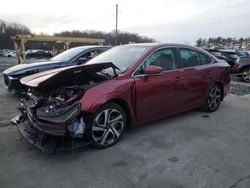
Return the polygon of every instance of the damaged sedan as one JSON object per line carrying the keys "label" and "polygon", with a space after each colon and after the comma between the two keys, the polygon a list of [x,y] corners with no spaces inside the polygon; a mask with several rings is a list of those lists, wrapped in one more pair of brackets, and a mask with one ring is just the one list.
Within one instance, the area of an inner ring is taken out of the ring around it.
{"label": "damaged sedan", "polygon": [[22,99],[19,108],[22,114],[14,119],[19,130],[26,140],[44,152],[50,153],[54,151],[65,141],[79,140],[90,143],[93,147],[104,148],[113,145],[121,138],[125,129],[131,126],[142,124],[182,112],[197,108],[201,108],[208,112],[216,111],[229,90],[230,80],[230,68],[227,63],[216,58],[205,51],[188,45],[148,43],[150,44],[133,44],[116,47],[96,57],[84,65],[62,68],[35,74],[21,79],[21,83],[28,87],[27,99]]}

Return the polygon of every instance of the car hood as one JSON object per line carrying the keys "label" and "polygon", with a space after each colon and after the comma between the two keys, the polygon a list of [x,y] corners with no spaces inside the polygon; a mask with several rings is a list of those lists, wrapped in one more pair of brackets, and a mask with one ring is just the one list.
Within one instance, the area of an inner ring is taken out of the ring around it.
{"label": "car hood", "polygon": [[11,67],[5,70],[3,73],[10,76],[15,75],[24,74],[30,71],[32,72],[33,71],[38,70],[39,72],[42,71],[48,70],[54,68],[56,68],[61,67],[59,66],[65,62],[59,61],[46,61],[44,62],[38,62],[26,64],[22,64]]}
{"label": "car hood", "polygon": [[20,82],[24,85],[31,87],[39,87],[50,86],[58,82],[62,79],[68,78],[70,79],[73,75],[78,73],[85,74],[90,74],[95,73],[107,68],[113,68],[115,74],[116,76],[116,72],[115,69],[119,69],[112,63],[97,63],[99,64],[82,65],[78,66],[74,66],[57,69],[52,70],[39,73],[28,76],[21,79]]}

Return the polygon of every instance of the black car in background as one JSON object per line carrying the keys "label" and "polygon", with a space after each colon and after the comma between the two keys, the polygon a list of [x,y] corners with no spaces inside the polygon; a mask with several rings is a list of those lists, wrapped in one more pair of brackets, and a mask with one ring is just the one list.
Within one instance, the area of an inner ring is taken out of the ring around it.
{"label": "black car in background", "polygon": [[210,49],[203,49],[205,50],[213,55],[217,58],[223,60],[224,60],[232,67],[234,67],[236,63],[239,59],[239,57],[237,53],[238,52],[226,50]]}
{"label": "black car in background", "polygon": [[227,50],[220,50],[221,54],[227,58],[227,60],[226,60],[229,65],[231,65],[231,67],[233,67],[237,64],[235,63],[238,62],[240,58],[237,53],[238,52]]}
{"label": "black car in background", "polygon": [[247,51],[239,49],[236,49],[235,51],[239,57],[249,57],[250,55]]}
{"label": "black car in background", "polygon": [[221,59],[226,61],[227,59],[228,58],[223,55],[222,54],[220,51],[221,50],[213,49],[203,49],[205,50],[216,57],[216,58]]}
{"label": "black car in background", "polygon": [[36,59],[45,58],[50,58],[54,55],[49,51],[41,50],[29,50],[31,51],[27,51],[26,54],[26,58],[38,58]]}
{"label": "black car in background", "polygon": [[26,93],[27,88],[20,83],[20,79],[26,76],[40,72],[41,72],[54,69],[59,68],[70,66],[83,64],[94,57],[105,51],[109,50],[112,47],[106,46],[83,46],[79,47],[75,47],[61,53],[54,57],[49,60],[42,62],[31,63],[27,64],[23,64],[17,65],[7,69],[3,72],[4,80],[6,87],[9,92],[16,93]]}

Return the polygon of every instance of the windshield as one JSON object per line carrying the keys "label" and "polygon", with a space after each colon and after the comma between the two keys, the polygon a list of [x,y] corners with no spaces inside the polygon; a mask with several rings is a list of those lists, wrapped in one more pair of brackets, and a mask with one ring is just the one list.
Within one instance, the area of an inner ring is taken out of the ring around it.
{"label": "windshield", "polygon": [[[104,53],[103,53],[89,61],[85,64],[90,64],[103,63],[112,62],[115,66],[119,68],[120,69],[116,72],[119,74],[123,73],[141,57],[145,54],[148,49],[152,47],[146,46],[126,45],[124,46],[120,46],[113,48],[110,50]],[[112,69],[110,68],[105,70],[108,74],[112,74]]]}
{"label": "windshield", "polygon": [[219,52],[213,51],[210,52],[215,56],[221,56],[223,55]]}
{"label": "windshield", "polygon": [[238,59],[240,57],[235,53],[229,53],[229,55],[231,58]]}
{"label": "windshield", "polygon": [[85,50],[85,48],[72,48],[70,49],[65,51],[52,58],[51,60],[60,61],[69,61],[76,57],[79,54]]}

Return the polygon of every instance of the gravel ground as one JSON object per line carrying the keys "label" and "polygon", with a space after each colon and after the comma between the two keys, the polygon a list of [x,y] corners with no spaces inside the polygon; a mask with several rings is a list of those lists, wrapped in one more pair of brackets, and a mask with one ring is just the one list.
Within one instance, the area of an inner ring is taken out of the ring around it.
{"label": "gravel ground", "polygon": [[[3,71],[8,68],[12,66],[16,65],[16,58],[0,57],[0,71]],[[28,59],[27,58],[26,63],[29,63],[42,61],[45,59]]]}
{"label": "gravel ground", "polygon": [[[91,188],[95,187],[106,188],[114,187],[125,188],[130,187],[155,188],[159,187],[176,188],[250,188],[250,151],[249,147],[250,143],[250,129],[249,125],[250,117],[250,95],[238,96],[230,94],[225,99],[217,112],[211,113],[205,113],[199,110],[195,110],[181,114],[152,123],[128,130],[118,144],[103,150],[97,150],[90,147],[86,147],[76,150],[75,153],[67,152],[58,152],[53,155],[46,155],[35,149],[26,143],[15,127],[11,125],[0,126],[0,188],[45,188],[49,187],[58,188],[76,188],[80,187]],[[12,105],[1,106],[0,117],[6,116],[5,111],[15,111]],[[15,97],[10,97],[7,101],[14,104]],[[6,93],[1,93],[0,98],[5,97],[11,95]]]}
{"label": "gravel ground", "polygon": [[250,94],[250,84],[243,83],[239,82],[236,82],[232,81],[231,84],[230,93],[238,95],[243,95]]}

